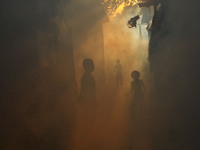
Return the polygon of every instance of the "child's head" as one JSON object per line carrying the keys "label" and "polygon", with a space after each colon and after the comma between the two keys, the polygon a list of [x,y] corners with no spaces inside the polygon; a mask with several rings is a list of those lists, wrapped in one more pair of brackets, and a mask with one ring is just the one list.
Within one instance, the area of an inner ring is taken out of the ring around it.
{"label": "child's head", "polygon": [[118,65],[120,63],[120,59],[118,59],[116,61]]}
{"label": "child's head", "polygon": [[83,65],[85,72],[90,73],[92,73],[94,70],[94,63],[92,59],[88,58],[87,58],[83,60]]}
{"label": "child's head", "polygon": [[134,71],[131,73],[131,77],[135,80],[138,80],[140,76],[140,73],[138,71]]}

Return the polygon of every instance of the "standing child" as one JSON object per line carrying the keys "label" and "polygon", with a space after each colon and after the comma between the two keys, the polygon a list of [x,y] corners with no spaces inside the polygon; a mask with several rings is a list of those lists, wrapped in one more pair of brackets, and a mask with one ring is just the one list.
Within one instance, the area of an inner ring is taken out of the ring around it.
{"label": "standing child", "polygon": [[83,67],[85,72],[84,73],[81,79],[81,89],[79,97],[80,102],[87,103],[94,103],[96,99],[95,96],[96,91],[95,80],[92,74],[92,73],[94,70],[94,63],[92,59],[87,58],[83,60]]}
{"label": "standing child", "polygon": [[140,108],[142,108],[142,103],[144,99],[144,95],[145,87],[142,79],[140,79],[140,73],[138,71],[133,71],[131,74],[132,79],[133,77],[133,81],[131,83],[131,87],[132,101],[133,107]]}
{"label": "standing child", "polygon": [[94,63],[92,59],[87,58],[83,60],[83,67],[85,72],[84,73],[81,80],[81,90],[79,96],[79,101],[81,105],[83,112],[84,110],[85,117],[87,120],[91,122],[93,120],[94,120],[97,104],[96,99],[96,89],[95,80],[92,74],[92,73],[94,70]]}

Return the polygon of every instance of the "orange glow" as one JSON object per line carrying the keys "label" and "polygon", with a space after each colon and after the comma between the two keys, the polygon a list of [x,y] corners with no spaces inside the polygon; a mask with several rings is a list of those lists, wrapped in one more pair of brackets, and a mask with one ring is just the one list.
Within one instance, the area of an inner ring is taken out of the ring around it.
{"label": "orange glow", "polygon": [[125,7],[137,5],[136,4],[140,2],[137,0],[104,0],[103,5],[104,5],[107,12],[107,14],[110,20],[112,21],[115,16],[116,18],[116,15],[121,14],[123,11]]}

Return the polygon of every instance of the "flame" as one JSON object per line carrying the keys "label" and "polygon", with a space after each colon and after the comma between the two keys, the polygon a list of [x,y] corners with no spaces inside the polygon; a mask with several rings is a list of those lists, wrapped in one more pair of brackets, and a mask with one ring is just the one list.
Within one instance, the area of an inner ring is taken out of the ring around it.
{"label": "flame", "polygon": [[117,16],[117,15],[122,13],[125,7],[137,5],[135,4],[139,3],[139,0],[104,0],[103,5],[104,5],[107,12],[107,14],[110,20],[114,20],[112,19]]}

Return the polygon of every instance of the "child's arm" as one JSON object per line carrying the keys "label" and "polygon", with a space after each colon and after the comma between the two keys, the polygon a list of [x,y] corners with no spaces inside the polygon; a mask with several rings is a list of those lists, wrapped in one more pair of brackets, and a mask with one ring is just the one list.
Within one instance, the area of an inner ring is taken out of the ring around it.
{"label": "child's arm", "polygon": [[143,92],[145,92],[146,88],[145,90],[145,86],[143,80],[140,81],[142,81],[141,84],[142,82]]}
{"label": "child's arm", "polygon": [[129,95],[134,93],[132,82],[131,83],[131,89],[127,94],[128,97]]}

